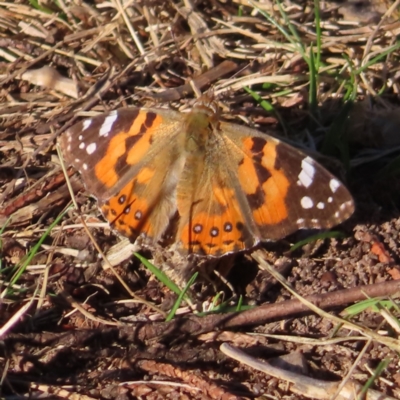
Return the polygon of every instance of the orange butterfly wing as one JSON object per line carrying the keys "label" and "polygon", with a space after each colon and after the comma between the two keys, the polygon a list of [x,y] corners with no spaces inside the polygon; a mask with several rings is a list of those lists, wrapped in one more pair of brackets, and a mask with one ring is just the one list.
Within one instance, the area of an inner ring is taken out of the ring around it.
{"label": "orange butterfly wing", "polygon": [[181,114],[168,110],[160,110],[127,108],[100,115],[88,120],[82,121],[65,132],[61,139],[61,145],[66,161],[80,171],[87,190],[98,199],[99,205],[104,215],[114,228],[126,236],[135,239],[141,232],[158,241],[166,229],[172,216],[176,211],[175,190],[176,180],[183,166],[181,158],[183,152],[179,145],[179,137],[185,134],[181,128]]}

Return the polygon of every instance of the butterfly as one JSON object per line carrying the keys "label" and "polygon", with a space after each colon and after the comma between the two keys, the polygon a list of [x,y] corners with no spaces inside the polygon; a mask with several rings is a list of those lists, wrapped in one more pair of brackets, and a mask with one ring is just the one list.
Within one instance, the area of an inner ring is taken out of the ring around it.
{"label": "butterfly", "polygon": [[222,121],[216,100],[206,95],[200,97],[188,113],[156,108],[123,108],[84,120],[65,131],[59,140],[65,161],[79,171],[88,192],[95,197],[104,216],[117,231],[133,240],[142,235],[155,243],[169,235],[169,241],[182,253],[218,257],[252,248],[260,242],[281,239],[299,229],[308,228],[328,229],[346,220],[354,212],[354,202],[349,192],[341,182],[314,160],[295,148],[269,135],[244,126]]}

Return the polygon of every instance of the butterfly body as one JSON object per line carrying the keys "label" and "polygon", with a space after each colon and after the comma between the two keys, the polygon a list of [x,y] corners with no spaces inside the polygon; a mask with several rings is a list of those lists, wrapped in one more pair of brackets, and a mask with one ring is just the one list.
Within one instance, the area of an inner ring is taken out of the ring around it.
{"label": "butterfly body", "polygon": [[65,160],[79,170],[89,193],[95,196],[106,219],[123,235],[135,239],[141,234],[155,241],[161,240],[166,231],[172,232],[172,241],[182,253],[218,256],[251,248],[261,241],[280,239],[301,228],[329,228],[343,221],[352,214],[354,207],[351,196],[345,187],[319,164],[296,149],[270,136],[249,128],[221,121],[216,103],[206,97],[199,100],[189,113],[180,113],[172,110],[145,108],[130,108],[117,110],[79,123],[66,131],[60,141]]}

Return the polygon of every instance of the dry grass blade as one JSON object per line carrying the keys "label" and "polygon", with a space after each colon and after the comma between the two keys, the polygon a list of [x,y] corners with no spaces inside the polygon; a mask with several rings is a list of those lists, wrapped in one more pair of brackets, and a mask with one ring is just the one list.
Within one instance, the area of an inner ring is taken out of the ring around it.
{"label": "dry grass blade", "polygon": [[32,296],[29,301],[16,312],[12,317],[8,319],[4,325],[0,327],[0,338],[4,337],[17,323],[26,313],[36,299]]}

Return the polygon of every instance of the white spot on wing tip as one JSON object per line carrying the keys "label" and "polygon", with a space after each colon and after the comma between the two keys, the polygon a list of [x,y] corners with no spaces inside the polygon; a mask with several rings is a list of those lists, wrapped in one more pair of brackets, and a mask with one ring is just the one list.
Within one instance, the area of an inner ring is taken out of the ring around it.
{"label": "white spot on wing tip", "polygon": [[329,185],[332,192],[335,193],[340,186],[340,182],[334,178],[330,180]]}
{"label": "white spot on wing tip", "polygon": [[92,143],[88,145],[86,149],[87,154],[89,155],[93,154],[96,150],[97,146],[96,143]]}
{"label": "white spot on wing tip", "polygon": [[[92,122],[92,119],[87,119],[83,121],[83,128],[82,130],[84,131],[89,128]],[[81,139],[82,135],[80,135],[80,140],[83,140]]]}
{"label": "white spot on wing tip", "polygon": [[314,160],[309,156],[308,157],[307,155],[303,161],[310,164],[314,164]]}
{"label": "white spot on wing tip", "polygon": [[84,149],[85,147],[85,143],[83,142],[82,141],[79,145],[79,149]]}
{"label": "white spot on wing tip", "polygon": [[99,136],[102,137],[107,137],[110,132],[112,128],[113,124],[117,118],[117,113],[118,112],[114,111],[110,113],[109,114],[105,119],[99,131]]}
{"label": "white spot on wing tip", "polygon": [[315,162],[311,158],[307,156],[302,161],[301,165],[302,169],[298,176],[299,181],[298,179],[297,183],[299,186],[303,186],[307,188],[313,183],[313,181],[315,173],[315,168],[313,164]]}
{"label": "white spot on wing tip", "polygon": [[323,209],[325,208],[325,204],[323,202],[319,202],[317,205],[317,208],[322,210]]}
{"label": "white spot on wing tip", "polygon": [[304,196],[301,200],[301,204],[302,208],[307,209],[313,208],[314,204],[311,198],[307,196]]}

